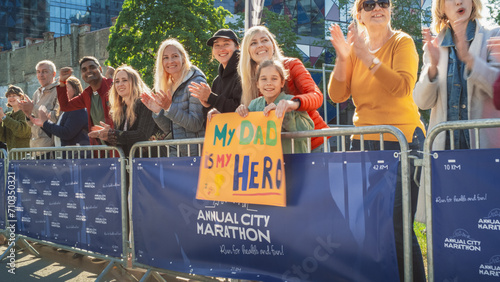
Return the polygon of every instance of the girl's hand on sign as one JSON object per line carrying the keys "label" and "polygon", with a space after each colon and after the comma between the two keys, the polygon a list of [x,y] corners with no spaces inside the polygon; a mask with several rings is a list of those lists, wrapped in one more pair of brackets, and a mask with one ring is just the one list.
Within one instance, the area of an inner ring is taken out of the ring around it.
{"label": "girl's hand on sign", "polygon": [[263,111],[263,112],[266,117],[268,116],[270,111],[275,110],[276,110],[277,106],[275,105],[277,104],[271,103],[265,107]]}
{"label": "girl's hand on sign", "polygon": [[248,109],[245,105],[241,104],[236,110],[237,113],[242,117],[247,117],[248,113],[249,113]]}

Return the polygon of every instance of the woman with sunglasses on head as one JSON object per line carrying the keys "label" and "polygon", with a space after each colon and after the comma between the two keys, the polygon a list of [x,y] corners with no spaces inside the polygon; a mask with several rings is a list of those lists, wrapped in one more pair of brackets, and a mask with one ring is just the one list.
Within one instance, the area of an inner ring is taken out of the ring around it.
{"label": "woman with sunglasses on head", "polygon": [[[417,104],[421,109],[431,109],[429,128],[441,122],[448,121],[491,118],[500,118],[500,112],[494,108],[493,99],[493,85],[500,72],[500,68],[488,49],[488,39],[500,35],[500,27],[486,27],[478,20],[481,16],[482,5],[480,0],[436,0],[432,2],[433,30],[438,33],[438,37],[433,37],[429,28],[424,28],[422,32],[425,44],[424,46],[423,65],[419,80],[414,91],[414,97]],[[500,148],[500,128],[481,129],[479,139],[481,148]],[[454,149],[466,149],[476,142],[474,130],[454,130]],[[447,130],[437,136],[433,145],[433,150],[443,150],[450,149],[450,135]]]}
{"label": "woman with sunglasses on head", "polygon": [[[391,4],[389,0],[356,0],[353,6],[352,15],[357,22],[350,25],[346,41],[343,33],[338,25],[330,26],[331,42],[337,54],[335,66],[331,76],[328,88],[330,98],[336,103],[345,102],[351,95],[356,108],[353,120],[354,126],[391,125],[400,129],[408,141],[413,154],[422,149],[425,131],[418,109],[412,97],[413,88],[417,78],[418,62],[418,56],[414,42],[409,35],[401,31],[393,30],[390,23],[391,19]],[[404,273],[404,264],[402,210],[402,183],[399,175],[395,193],[394,208],[394,229],[400,279],[403,281]],[[425,281],[425,274],[421,252],[415,235],[413,232],[413,281]],[[380,134],[364,135],[364,147],[369,150],[380,150]],[[384,149],[389,150],[400,150],[399,141],[392,135],[384,133]],[[415,212],[418,193],[418,185],[412,180],[411,187],[412,227]],[[351,149],[358,151],[361,147],[359,135],[353,135],[351,142]],[[412,178],[415,168],[412,164],[410,170]]]}

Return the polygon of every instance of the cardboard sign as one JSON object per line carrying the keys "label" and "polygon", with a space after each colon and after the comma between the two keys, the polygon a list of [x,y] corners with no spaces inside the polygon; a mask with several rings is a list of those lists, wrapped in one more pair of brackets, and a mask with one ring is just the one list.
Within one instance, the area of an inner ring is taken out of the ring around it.
{"label": "cardboard sign", "polygon": [[252,112],[245,118],[240,117],[238,113],[227,113],[215,115],[207,125],[199,176],[198,188],[196,196],[197,199],[222,201],[280,206],[286,206],[286,190],[281,137],[282,119],[277,118],[273,110],[267,117],[261,112]]}

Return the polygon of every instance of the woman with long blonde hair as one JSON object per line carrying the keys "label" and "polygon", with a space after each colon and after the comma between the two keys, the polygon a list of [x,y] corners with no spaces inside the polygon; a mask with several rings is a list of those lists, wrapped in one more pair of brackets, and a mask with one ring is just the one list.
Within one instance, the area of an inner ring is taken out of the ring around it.
{"label": "woman with long blonde hair", "polygon": [[[191,96],[188,86],[193,82],[199,84],[206,83],[206,78],[203,72],[191,64],[188,54],[181,43],[175,39],[167,39],[161,43],[157,55],[155,71],[155,92],[151,95],[145,94],[141,95],[143,103],[153,112],[153,119],[169,138],[177,139],[204,137],[204,124],[203,107],[199,99]],[[188,156],[187,145],[180,146],[180,156]],[[190,146],[190,155],[195,155],[199,154],[197,146]],[[176,148],[171,148],[171,152],[175,153]]]}
{"label": "woman with long blonde hair", "polygon": [[111,145],[122,147],[126,155],[128,155],[133,144],[140,141],[147,141],[159,134],[160,130],[153,121],[151,111],[141,102],[140,95],[151,91],[142,80],[138,72],[130,66],[122,65],[115,70],[113,80],[113,85],[109,92],[110,110],[110,115],[114,124],[114,129],[107,124],[103,124],[103,129],[91,131],[88,135],[93,138],[99,138],[105,141]]}
{"label": "woman with long blonde hair", "polygon": [[[241,100],[242,104],[248,107],[251,101],[261,95],[257,87],[256,80],[257,82],[256,73],[258,65],[265,60],[276,60],[282,62],[289,75],[285,85],[286,92],[294,96],[293,100],[289,100],[276,109],[276,113],[280,118],[285,112],[296,111],[306,111],[315,124],[314,129],[320,129],[328,127],[324,120],[319,114],[317,110],[323,103],[323,95],[301,61],[295,58],[289,58],[284,56],[273,35],[265,26],[255,26],[247,30],[243,39],[238,69],[241,79],[241,84],[243,90]],[[317,137],[311,139],[311,150],[318,152],[323,150],[323,138]]]}

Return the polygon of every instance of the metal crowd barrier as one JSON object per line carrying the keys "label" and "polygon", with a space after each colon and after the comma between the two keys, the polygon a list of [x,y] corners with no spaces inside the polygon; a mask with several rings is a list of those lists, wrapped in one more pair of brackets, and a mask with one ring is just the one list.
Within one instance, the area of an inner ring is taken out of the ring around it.
{"label": "metal crowd barrier", "polygon": [[96,279],[96,281],[101,281],[108,272],[115,266],[126,267],[128,257],[130,252],[129,247],[129,235],[127,206],[126,165],[127,160],[121,148],[106,146],[73,146],[69,147],[62,147],[32,148],[14,149],[9,152],[9,161],[11,165],[17,161],[36,163],[47,160],[70,160],[73,162],[76,160],[95,160],[101,158],[117,158],[120,165],[120,173],[121,177],[120,181],[121,201],[121,231],[122,257],[115,257],[108,255],[104,255],[97,252],[92,252],[83,248],[77,248],[62,244],[52,242],[48,240],[34,238],[20,234],[15,234],[15,239],[9,245],[6,251],[0,257],[0,261],[7,256],[7,255],[16,244],[20,242],[24,244],[31,253],[38,257],[41,255],[31,246],[32,242],[81,254],[109,261],[108,265]]}
{"label": "metal crowd barrier", "polygon": [[7,240],[10,236],[8,229],[7,223],[8,219],[7,214],[8,205],[7,190],[8,187],[7,182],[7,177],[8,155],[6,149],[0,149],[0,234],[4,235]]}
{"label": "metal crowd barrier", "polygon": [[[412,261],[412,244],[411,231],[413,227],[411,222],[410,189],[409,145],[403,133],[395,127],[386,125],[381,126],[329,128],[320,130],[282,133],[282,138],[288,138],[292,139],[299,138],[308,138],[308,145],[311,137],[323,137],[326,144],[328,136],[336,136],[341,138],[342,149],[341,152],[346,152],[346,137],[354,134],[360,135],[361,151],[365,151],[364,144],[364,134],[379,134],[380,138],[380,150],[384,150],[383,137],[383,133],[390,134],[396,137],[400,145],[401,174],[402,182],[403,214],[404,246],[404,259],[405,281],[412,281],[413,266]],[[200,146],[203,142],[203,138],[191,139],[140,142],[138,142],[132,147],[129,159],[130,164],[134,166],[136,154],[140,157],[160,157],[157,155],[153,154],[151,148],[155,148],[159,151],[162,146],[179,146],[189,144],[189,146]],[[146,274],[141,281],[144,281],[151,274],[158,276],[158,272],[171,273],[176,273],[169,270],[157,268],[142,264],[136,262],[134,241],[133,226],[131,226],[132,243],[131,248],[133,266],[148,269]],[[133,172],[130,175],[130,183],[133,183]],[[206,281],[212,281],[214,278],[205,277]],[[130,216],[132,219],[133,210],[130,208]],[[200,276],[196,276],[196,279],[200,279]],[[131,192],[134,187],[130,186]],[[144,151],[149,152],[144,155]],[[191,274],[183,274],[185,276]]]}
{"label": "metal crowd barrier", "polygon": [[427,132],[427,136],[424,143],[424,176],[425,193],[426,215],[427,245],[428,281],[433,282],[434,280],[434,261],[433,238],[432,202],[432,190],[431,157],[436,157],[432,152],[432,148],[434,141],[438,134],[448,131],[450,132],[450,146],[452,151],[454,149],[453,134],[452,134],[454,130],[473,129],[476,137],[472,149],[480,149],[480,139],[479,135],[480,129],[500,127],[500,119],[483,119],[479,120],[457,121],[439,123]]}

